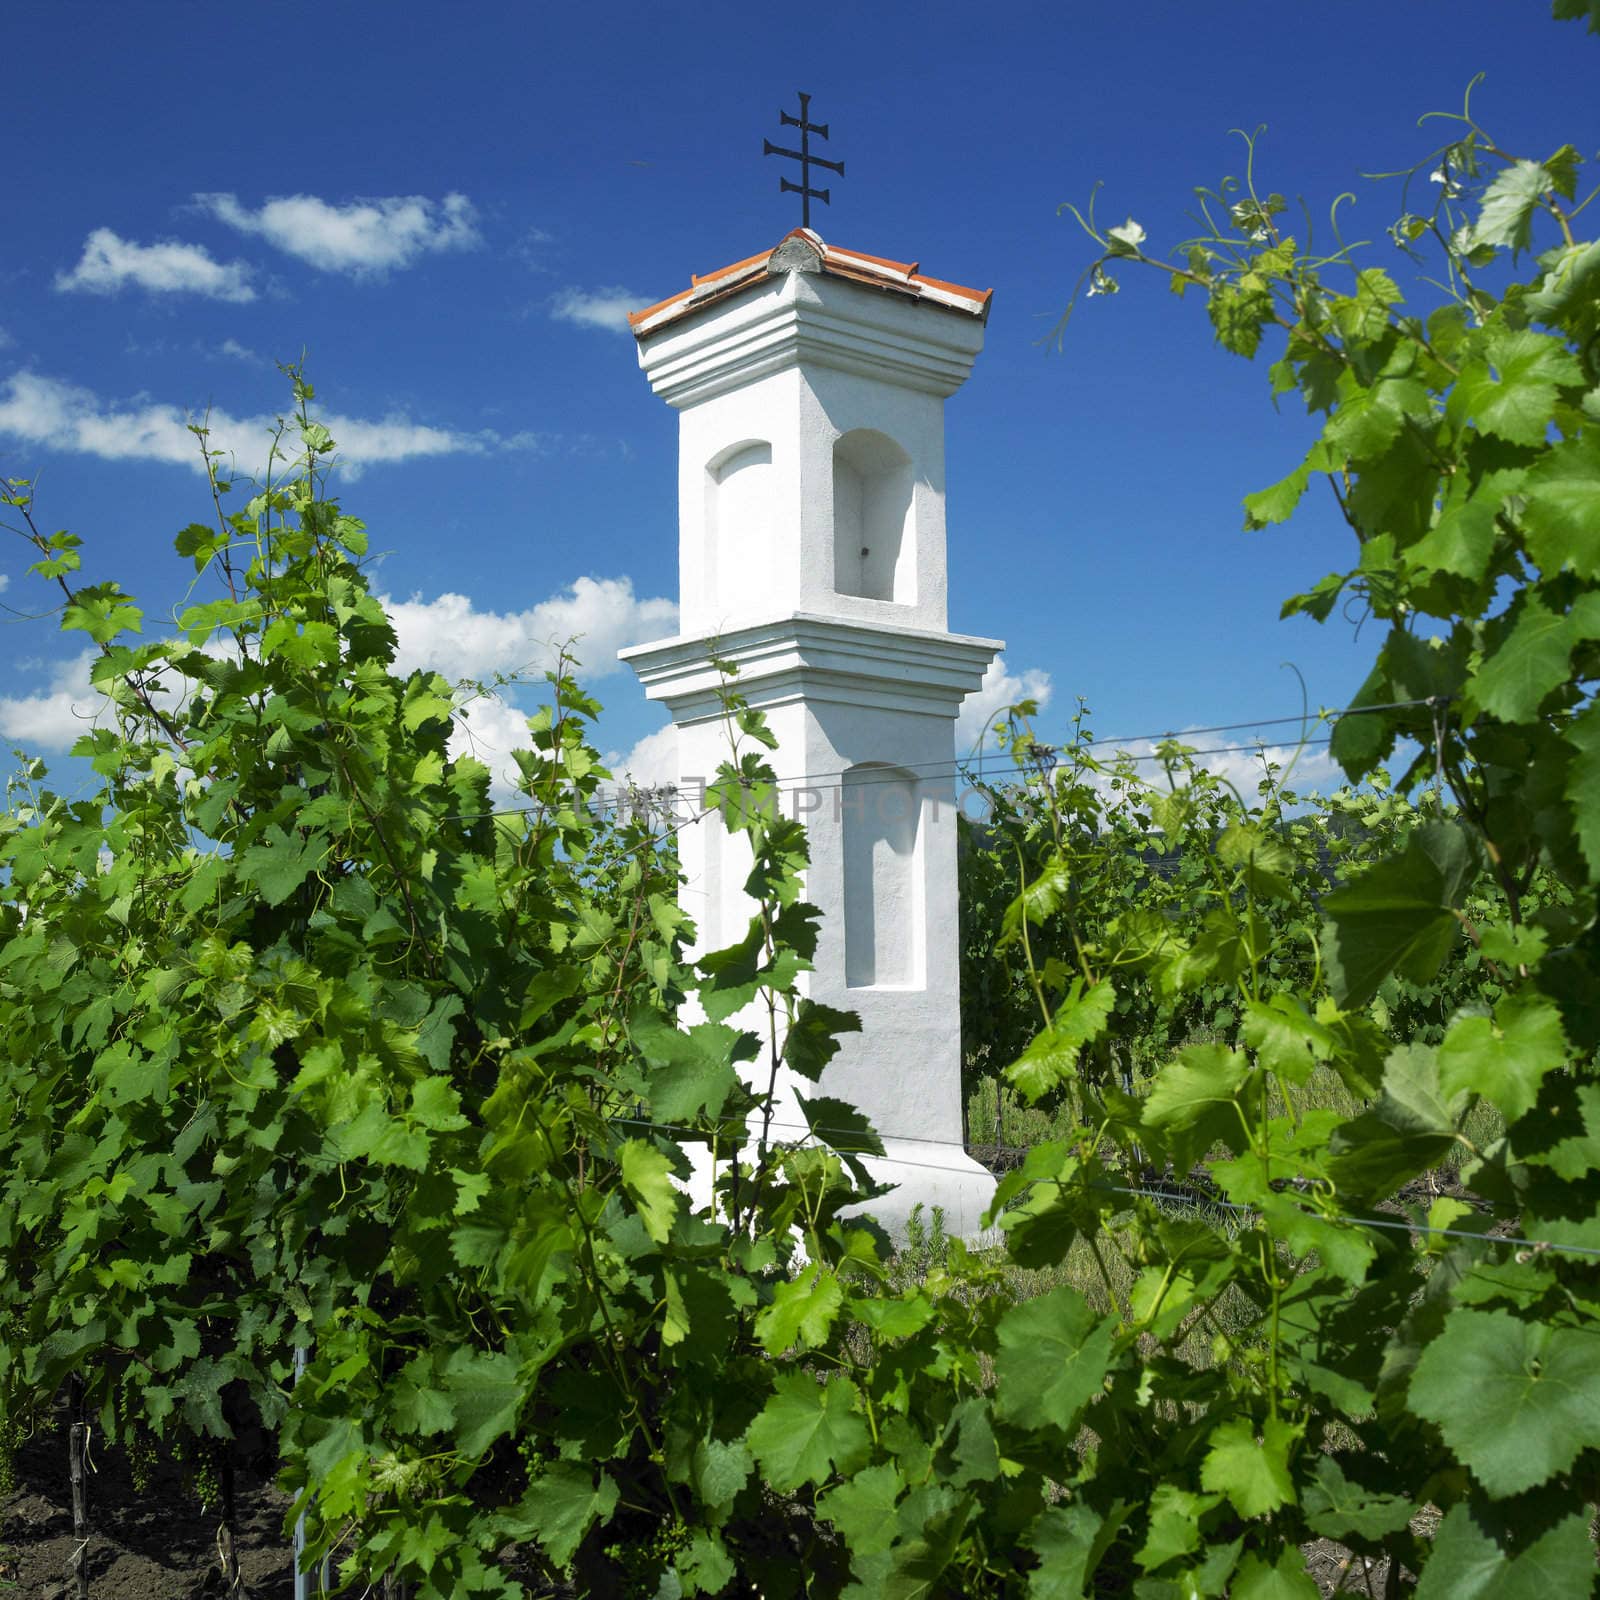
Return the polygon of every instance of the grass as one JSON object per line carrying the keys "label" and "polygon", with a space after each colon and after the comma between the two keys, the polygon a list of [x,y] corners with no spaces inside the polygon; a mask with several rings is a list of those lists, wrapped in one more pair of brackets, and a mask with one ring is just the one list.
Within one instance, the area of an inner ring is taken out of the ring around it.
{"label": "grass", "polygon": [[[1065,1105],[1049,1110],[1025,1106],[996,1076],[982,1079],[967,1104],[968,1142],[970,1146],[999,1146],[1005,1149],[1022,1149],[1050,1140],[1070,1137],[1074,1124],[1071,1108]],[[1354,1119],[1371,1104],[1352,1093],[1332,1067],[1317,1065],[1304,1085],[1282,1085],[1294,1117],[1301,1118],[1311,1111],[1332,1110],[1343,1119]],[[1457,1169],[1471,1159],[1473,1150],[1484,1151],[1504,1133],[1504,1120],[1492,1106],[1480,1098],[1468,1112],[1461,1130],[1462,1138],[1445,1156],[1445,1165]]]}
{"label": "grass", "polygon": [[[1125,1314],[1138,1272],[1114,1241],[1120,1218],[1109,1218],[1099,1241],[1075,1237],[1064,1260],[1051,1267],[1035,1271],[1012,1264],[1000,1248],[988,1256],[1001,1270],[1010,1297],[1021,1302],[1065,1285],[1079,1293],[1102,1315],[1115,1309]],[[967,1103],[969,1145],[997,1147],[1008,1154],[1049,1140],[1071,1137],[1075,1124],[1069,1106],[1046,1110],[1023,1105],[998,1077],[982,1079]],[[1172,1352],[1190,1364],[1205,1368],[1237,1357],[1231,1352],[1247,1348],[1255,1339],[1262,1311],[1234,1286],[1209,1309],[1204,1323],[1191,1323]],[[1344,1121],[1356,1117],[1371,1104],[1352,1093],[1333,1069],[1318,1065],[1304,1084],[1285,1086],[1289,1109],[1297,1119],[1315,1110],[1333,1111]],[[1449,1151],[1439,1175],[1460,1167],[1504,1133],[1503,1118],[1481,1100],[1466,1114],[1461,1141]],[[943,1218],[936,1213],[929,1223],[916,1219],[897,1263],[899,1271],[919,1281],[944,1252]],[[1194,1217],[1228,1233],[1244,1225],[1237,1213],[1191,1201],[1176,1201],[1162,1207],[1176,1217]]]}
{"label": "grass", "polygon": [[995,1077],[982,1079],[967,1103],[968,1145],[998,1145],[1008,1147],[1025,1147],[1066,1136],[1071,1126],[1071,1115],[1063,1109],[1050,1112],[1021,1105],[1012,1091]]}

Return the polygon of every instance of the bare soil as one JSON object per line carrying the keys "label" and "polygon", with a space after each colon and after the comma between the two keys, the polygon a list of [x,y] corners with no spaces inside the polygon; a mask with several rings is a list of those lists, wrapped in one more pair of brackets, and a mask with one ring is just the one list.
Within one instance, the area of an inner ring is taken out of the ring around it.
{"label": "bare soil", "polygon": [[[226,1594],[218,1552],[219,1520],[203,1509],[177,1469],[163,1467],[141,1493],[112,1462],[96,1461],[89,1488],[91,1536],[87,1546],[90,1600],[219,1600]],[[18,1457],[19,1488],[0,1504],[0,1597],[33,1600],[73,1600],[67,1566],[74,1545],[64,1433],[31,1440]],[[236,1484],[237,1549],[245,1594],[252,1600],[293,1600],[292,1555],[283,1527],[289,1498],[259,1476],[243,1476]],[[1378,1600],[1385,1594],[1386,1566],[1366,1563],[1337,1544],[1323,1540],[1306,1548],[1308,1568],[1323,1596],[1349,1595]]]}
{"label": "bare soil", "polygon": [[[121,1452],[98,1452],[92,1448],[88,1488],[90,1534],[87,1549],[90,1600],[220,1600],[227,1594],[219,1553],[220,1518],[202,1506],[180,1468],[160,1462],[142,1489],[132,1482]],[[74,1600],[68,1565],[74,1546],[65,1428],[29,1439],[17,1456],[17,1490],[0,1503],[0,1600]],[[240,1470],[235,1483],[236,1548],[246,1600],[293,1600],[292,1550],[284,1526],[290,1502],[257,1462],[257,1470]],[[1349,1595],[1376,1600],[1384,1597],[1387,1563],[1369,1563],[1331,1540],[1305,1546],[1308,1569],[1322,1596]]]}
{"label": "bare soil", "polygon": [[[121,1452],[96,1452],[91,1441],[87,1492],[90,1535],[86,1549],[91,1600],[211,1600],[226,1593],[218,1552],[220,1525],[217,1515],[202,1508],[179,1468],[159,1463],[142,1491],[134,1488]],[[0,1596],[45,1600],[72,1600],[68,1566],[74,1547],[65,1429],[37,1435],[23,1446],[17,1459],[18,1490],[0,1503]],[[293,1600],[292,1552],[282,1529],[289,1498],[258,1474],[244,1471],[235,1480],[236,1547],[245,1591],[250,1600]]]}

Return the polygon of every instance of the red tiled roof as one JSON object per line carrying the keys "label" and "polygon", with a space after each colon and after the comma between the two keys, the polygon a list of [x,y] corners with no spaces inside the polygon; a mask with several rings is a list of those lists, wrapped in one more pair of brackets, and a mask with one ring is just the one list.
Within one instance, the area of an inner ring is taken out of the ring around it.
{"label": "red tiled roof", "polygon": [[751,285],[764,278],[772,256],[792,240],[800,240],[817,254],[820,272],[985,319],[993,291],[970,288],[919,274],[917,262],[901,262],[827,244],[813,229],[796,228],[773,249],[705,274],[691,276],[691,287],[637,312],[629,312],[629,323],[638,338]]}

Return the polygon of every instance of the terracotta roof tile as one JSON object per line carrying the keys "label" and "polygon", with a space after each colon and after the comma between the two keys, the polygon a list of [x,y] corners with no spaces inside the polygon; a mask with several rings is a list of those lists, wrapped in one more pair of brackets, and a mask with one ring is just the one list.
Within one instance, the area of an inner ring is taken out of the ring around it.
{"label": "terracotta roof tile", "polygon": [[691,275],[691,284],[696,287],[708,283],[714,282],[727,276],[742,271],[768,259],[770,253],[760,253],[702,275]]}
{"label": "terracotta roof tile", "polygon": [[691,275],[691,287],[628,316],[635,337],[642,337],[747,287],[765,277],[771,257],[792,240],[800,240],[817,254],[821,272],[981,318],[986,318],[993,289],[980,290],[921,275],[918,262],[902,262],[828,244],[813,230],[797,228],[780,241],[778,247],[704,274]]}

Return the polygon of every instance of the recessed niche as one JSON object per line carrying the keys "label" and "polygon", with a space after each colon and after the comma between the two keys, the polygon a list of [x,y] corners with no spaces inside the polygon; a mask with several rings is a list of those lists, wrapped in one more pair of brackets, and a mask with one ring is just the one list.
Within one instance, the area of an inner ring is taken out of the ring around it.
{"label": "recessed niche", "polygon": [[708,465],[706,528],[706,582],[714,605],[724,613],[738,613],[760,605],[771,564],[773,503],[770,442],[745,441],[721,451]]}
{"label": "recessed niche", "polygon": [[922,982],[923,930],[918,867],[919,802],[915,778],[900,769],[871,762],[853,767],[843,775],[841,793],[844,921],[846,984],[850,987],[916,987]]}
{"label": "recessed niche", "polygon": [[855,430],[836,440],[833,453],[833,482],[835,589],[840,594],[905,604],[915,603],[915,555],[912,528],[913,467],[907,454],[888,436],[873,430]]}

